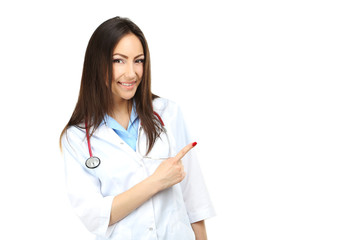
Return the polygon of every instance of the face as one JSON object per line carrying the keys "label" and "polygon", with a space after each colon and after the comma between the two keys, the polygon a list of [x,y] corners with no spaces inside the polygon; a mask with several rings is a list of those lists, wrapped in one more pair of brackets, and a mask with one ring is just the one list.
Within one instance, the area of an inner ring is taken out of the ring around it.
{"label": "face", "polygon": [[121,102],[133,98],[138,87],[141,81],[143,74],[144,53],[142,45],[139,39],[133,34],[128,34],[123,37],[119,41],[116,46],[113,53],[113,70],[112,91],[113,97],[115,102]]}

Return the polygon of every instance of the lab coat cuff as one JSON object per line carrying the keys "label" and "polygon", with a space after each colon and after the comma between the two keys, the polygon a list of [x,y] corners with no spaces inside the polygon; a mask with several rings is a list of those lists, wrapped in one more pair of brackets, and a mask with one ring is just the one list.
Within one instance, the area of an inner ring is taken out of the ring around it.
{"label": "lab coat cuff", "polygon": [[115,196],[109,196],[104,198],[105,203],[104,206],[107,209],[104,209],[104,213],[106,213],[106,225],[104,225],[106,229],[104,232],[105,232],[105,237],[108,238],[110,237],[116,225],[116,224],[109,226],[111,211],[112,204],[114,197]]}
{"label": "lab coat cuff", "polygon": [[200,221],[213,217],[216,215],[214,208],[212,206],[208,206],[191,213],[188,213],[190,223],[194,223]]}

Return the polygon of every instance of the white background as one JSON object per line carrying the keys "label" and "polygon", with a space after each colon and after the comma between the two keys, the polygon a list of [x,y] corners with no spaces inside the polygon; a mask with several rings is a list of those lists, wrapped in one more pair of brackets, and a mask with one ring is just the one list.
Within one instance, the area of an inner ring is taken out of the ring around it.
{"label": "white background", "polygon": [[153,92],[177,102],[181,105],[191,129],[198,138],[198,150],[204,175],[218,215],[207,221],[209,240],[234,239],[244,240],[283,239],[360,239],[360,155],[359,151],[360,137],[360,68],[360,9],[356,1],[309,0],[295,1],[264,1],[221,1],[3,1],[0,5],[0,68],[1,140],[0,205],[1,235],[9,239],[90,239],[91,237],[74,214],[68,202],[64,186],[63,163],[58,146],[59,134],[70,117],[77,99],[85,50],[91,34],[100,23],[115,16],[127,16],[140,26],[148,40],[152,59]]}

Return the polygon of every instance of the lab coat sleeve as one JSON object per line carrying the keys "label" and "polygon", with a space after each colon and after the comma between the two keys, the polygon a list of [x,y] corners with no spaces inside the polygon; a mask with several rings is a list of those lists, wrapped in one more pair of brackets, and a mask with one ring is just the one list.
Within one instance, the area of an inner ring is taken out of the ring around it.
{"label": "lab coat sleeve", "polygon": [[[187,154],[182,160],[186,174],[185,179],[180,183],[182,190],[185,204],[189,218],[190,222],[192,223],[206,219],[215,216],[215,212],[211,201],[209,195],[200,167],[196,152],[196,147],[189,152]],[[176,143],[176,152],[178,152],[186,145],[195,141],[191,136],[187,126],[184,119],[181,109],[178,107],[176,107],[175,114],[172,115],[177,117],[172,121],[172,128],[174,132]]]}
{"label": "lab coat sleeve", "polygon": [[92,233],[99,236],[108,238],[111,234],[115,225],[109,226],[110,216],[112,203],[114,196],[103,197],[100,191],[100,181],[85,169],[84,164],[89,155],[86,145],[84,145],[84,134],[81,130],[74,127],[72,127],[67,130],[62,139],[62,146],[65,165],[65,175],[66,185],[70,202],[75,212],[79,217],[87,229]]}

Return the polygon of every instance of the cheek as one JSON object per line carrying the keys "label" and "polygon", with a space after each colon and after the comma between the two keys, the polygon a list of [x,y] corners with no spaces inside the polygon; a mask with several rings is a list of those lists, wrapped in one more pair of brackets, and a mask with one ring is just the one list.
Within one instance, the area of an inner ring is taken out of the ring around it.
{"label": "cheek", "polygon": [[117,79],[121,76],[121,70],[118,68],[114,67],[113,70],[113,81]]}
{"label": "cheek", "polygon": [[139,78],[141,79],[143,75],[143,65],[138,65],[140,66],[136,66],[136,72]]}

